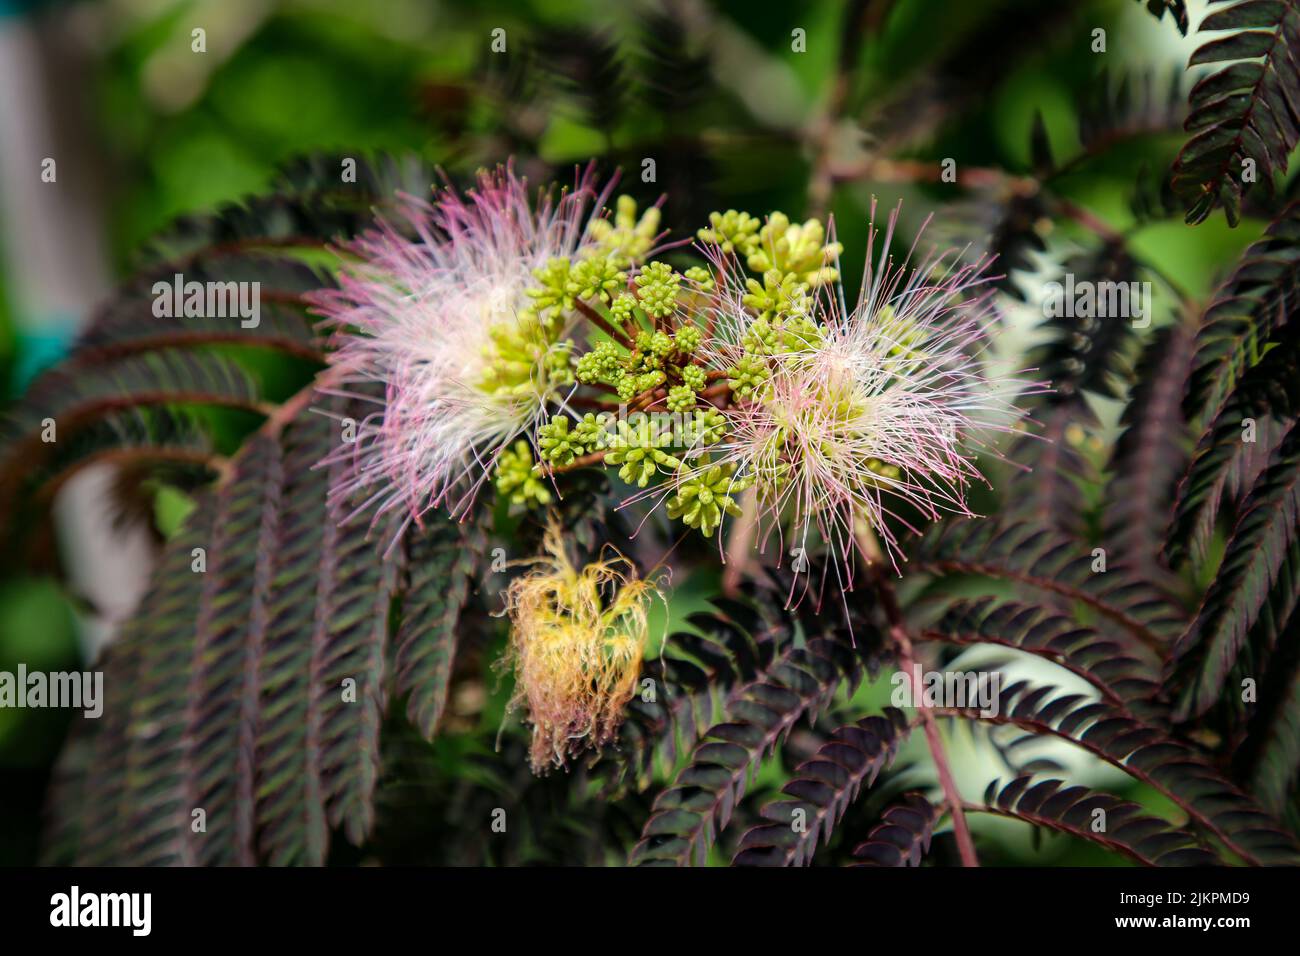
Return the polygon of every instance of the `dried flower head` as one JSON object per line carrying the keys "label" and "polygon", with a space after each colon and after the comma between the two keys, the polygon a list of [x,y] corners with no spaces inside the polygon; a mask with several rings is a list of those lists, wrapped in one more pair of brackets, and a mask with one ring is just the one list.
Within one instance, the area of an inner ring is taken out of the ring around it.
{"label": "dried flower head", "polygon": [[614,738],[639,674],[647,632],[647,610],[657,590],[651,582],[638,578],[632,563],[621,557],[598,561],[576,569],[566,553],[560,528],[552,522],[544,537],[545,556],[535,559],[531,570],[513,581],[507,593],[507,610],[511,625],[508,650],[500,665],[514,669],[516,685],[509,712],[524,704],[532,729],[531,764],[535,773],[544,773],[586,748],[599,748]]}
{"label": "dried flower head", "polygon": [[551,296],[559,274],[560,299],[575,259],[595,255],[605,247],[587,230],[587,210],[604,199],[593,194],[590,171],[557,198],[547,192],[531,203],[525,183],[508,166],[479,175],[477,187],[462,196],[448,186],[430,203],[407,197],[403,232],[386,222],[351,245],[339,288],[315,294],[314,306],[338,327],[338,346],[330,361],[342,371],[343,391],[376,382],[384,391],[375,412],[359,424],[355,441],[338,449],[352,466],[353,480],[339,491],[349,499],[359,490],[377,514],[404,508],[409,521],[438,506],[460,516],[470,504],[500,453],[536,425],[546,401],[572,385],[565,304]]}

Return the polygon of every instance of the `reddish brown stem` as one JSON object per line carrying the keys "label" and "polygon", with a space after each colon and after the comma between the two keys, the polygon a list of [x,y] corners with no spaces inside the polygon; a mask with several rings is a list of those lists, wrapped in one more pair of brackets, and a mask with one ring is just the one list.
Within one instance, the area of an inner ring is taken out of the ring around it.
{"label": "reddish brown stem", "polygon": [[619,404],[615,402],[583,396],[570,396],[566,399],[566,403],[575,407],[608,410],[614,410],[618,408]]}
{"label": "reddish brown stem", "polygon": [[633,399],[629,406],[629,411],[643,411],[647,409],[657,401],[667,397],[667,393],[666,389],[660,388],[654,388],[642,393]]}
{"label": "reddish brown stem", "polygon": [[606,318],[593,308],[581,300],[575,300],[575,307],[577,311],[621,345],[630,351],[634,350],[634,344],[628,336],[610,324]]}
{"label": "reddish brown stem", "polygon": [[567,465],[559,466],[546,465],[543,471],[549,476],[573,471],[603,461],[608,453],[607,451],[598,451],[577,457]]}
{"label": "reddish brown stem", "polygon": [[927,743],[953,822],[955,837],[963,866],[975,867],[979,865],[973,841],[966,821],[963,802],[955,783],[932,709],[924,704],[924,689],[915,660],[914,652],[892,584],[888,577],[888,565],[874,534],[868,527],[862,525],[855,529],[855,540],[866,562],[868,575],[879,597],[889,625],[889,634],[895,650],[897,667],[910,679],[912,700],[917,704]]}
{"label": "reddish brown stem", "polygon": [[757,527],[758,508],[751,489],[741,493],[740,505],[743,513],[732,526],[726,549],[726,562],[722,578],[722,586],[724,594],[730,597],[736,597],[739,592],[739,585],[744,576],[751,558],[751,552]]}
{"label": "reddish brown stem", "polygon": [[[904,159],[872,158],[858,164],[835,167],[833,173],[836,181],[854,181],[866,179],[881,182],[913,183],[943,181],[944,168],[938,163]],[[957,184],[968,188],[987,189],[1004,188],[1017,195],[1031,195],[1039,190],[1039,182],[1031,177],[1013,176],[999,169],[964,166],[957,171]]]}

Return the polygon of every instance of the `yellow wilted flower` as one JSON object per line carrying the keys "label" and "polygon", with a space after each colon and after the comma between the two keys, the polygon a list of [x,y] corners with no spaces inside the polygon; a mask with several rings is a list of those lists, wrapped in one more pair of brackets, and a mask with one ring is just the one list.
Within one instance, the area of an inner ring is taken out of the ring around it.
{"label": "yellow wilted flower", "polygon": [[624,709],[634,692],[648,629],[647,611],[657,589],[651,582],[639,579],[631,562],[621,556],[575,568],[567,556],[559,527],[552,522],[543,538],[546,555],[532,560],[533,569],[512,582],[506,598],[511,627],[508,650],[499,666],[513,668],[517,684],[507,714],[525,703],[532,728],[531,766],[540,775],[586,747],[597,748],[615,738]]}

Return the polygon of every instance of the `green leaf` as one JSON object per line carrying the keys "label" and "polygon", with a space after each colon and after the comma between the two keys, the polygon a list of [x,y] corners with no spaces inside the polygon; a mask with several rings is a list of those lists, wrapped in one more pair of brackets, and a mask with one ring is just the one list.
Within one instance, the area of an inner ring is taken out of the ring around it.
{"label": "green leaf", "polygon": [[1209,14],[1200,25],[1200,31],[1235,30],[1234,34],[1206,42],[1190,58],[1189,67],[1211,63],[1230,64],[1199,82],[1189,93],[1191,111],[1185,129],[1196,134],[1183,149],[1173,169],[1172,188],[1187,205],[1186,222],[1200,223],[1219,205],[1232,226],[1239,220],[1243,196],[1259,182],[1271,192],[1274,173],[1287,171],[1289,155],[1300,139],[1300,5],[1293,0],[1247,0]]}
{"label": "green leaf", "polygon": [[[1283,599],[1293,606],[1300,578],[1280,574],[1300,529],[1300,428],[1293,426],[1272,455],[1269,466],[1252,489],[1228,545],[1221,565],[1197,616],[1174,650],[1175,686],[1181,689],[1177,718],[1183,720],[1203,713],[1219,701],[1229,675],[1238,671],[1238,659],[1276,587],[1284,590]],[[1249,659],[1260,661],[1268,647],[1254,647]],[[1277,636],[1271,627],[1266,633]]]}

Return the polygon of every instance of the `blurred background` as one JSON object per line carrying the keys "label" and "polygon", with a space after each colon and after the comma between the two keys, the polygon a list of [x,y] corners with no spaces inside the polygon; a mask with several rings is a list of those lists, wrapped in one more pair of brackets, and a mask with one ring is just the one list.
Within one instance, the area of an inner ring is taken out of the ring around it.
{"label": "blurred background", "polygon": [[[270,187],[282,165],[302,153],[413,153],[444,167],[453,178],[512,155],[537,183],[593,156],[644,201],[666,194],[666,221],[679,237],[690,235],[715,207],[835,216],[839,237],[854,256],[863,246],[873,196],[886,208],[902,197],[906,235],[936,210],[935,234],[999,253],[1008,321],[998,350],[1014,363],[1042,316],[1033,280],[1080,249],[1084,235],[1037,216],[1032,197],[1014,198],[1019,179],[1042,165],[1046,147],[1055,158],[1054,189],[1121,232],[1190,297],[1202,297],[1261,226],[1253,220],[1232,231],[1217,217],[1192,231],[1176,215],[1139,220],[1182,142],[1187,59],[1206,3],[1192,0],[1189,36],[1133,0],[853,0],[795,3],[778,0],[375,0],[104,0],[78,3],[0,1],[0,392],[16,397],[37,371],[57,360],[97,302],[129,270],[137,250],[179,215],[207,210]],[[58,506],[66,587],[29,568],[9,568],[0,579],[0,669],[81,669],[132,605],[149,568],[148,536],[115,528],[105,503],[111,476],[91,470],[65,488]],[[69,717],[60,711],[0,709],[0,865],[35,861],[43,793]],[[989,862],[1099,862],[1089,851],[1064,842],[1031,843],[1013,823],[990,834]],[[955,741],[963,788],[983,788],[990,757],[979,741]],[[933,175],[946,158],[956,161],[960,186]],[[157,501],[163,530],[180,505]],[[1157,325],[1178,304],[1157,301]],[[1097,402],[1102,422],[1113,422],[1113,410]],[[1094,49],[1097,29],[1105,30],[1105,52]],[[1098,768],[1097,782],[1123,784]]]}

